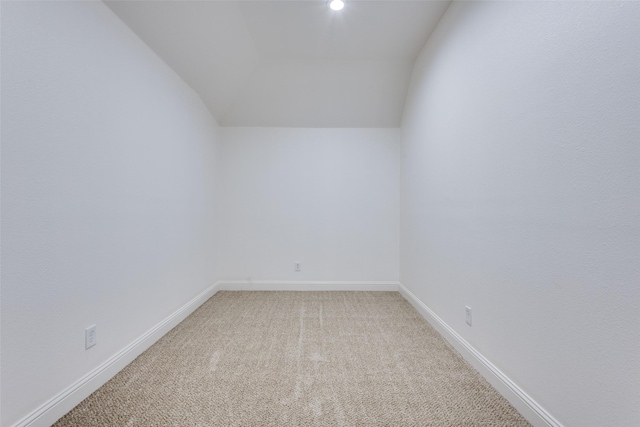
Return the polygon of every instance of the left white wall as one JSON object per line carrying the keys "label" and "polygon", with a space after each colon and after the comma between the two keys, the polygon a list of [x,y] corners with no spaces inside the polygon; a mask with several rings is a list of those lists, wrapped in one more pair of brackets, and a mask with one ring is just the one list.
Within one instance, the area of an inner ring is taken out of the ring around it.
{"label": "left white wall", "polygon": [[[11,426],[127,346],[214,283],[216,274],[217,124],[195,93],[101,2],[2,2],[2,345],[1,426]],[[97,346],[85,351],[85,327],[97,324]]]}

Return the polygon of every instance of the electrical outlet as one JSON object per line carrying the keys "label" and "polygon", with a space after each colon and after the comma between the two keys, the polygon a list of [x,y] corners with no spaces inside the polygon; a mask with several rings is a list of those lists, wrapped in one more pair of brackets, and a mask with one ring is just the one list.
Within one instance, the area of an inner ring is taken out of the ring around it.
{"label": "electrical outlet", "polygon": [[85,345],[86,349],[88,349],[92,347],[97,344],[96,330],[96,326],[95,324],[85,329]]}
{"label": "electrical outlet", "polygon": [[299,262],[295,262],[294,265],[294,271],[299,272],[301,271],[301,263]]}
{"label": "electrical outlet", "polygon": [[469,326],[472,326],[472,311],[471,307],[467,306],[465,306],[466,322]]}

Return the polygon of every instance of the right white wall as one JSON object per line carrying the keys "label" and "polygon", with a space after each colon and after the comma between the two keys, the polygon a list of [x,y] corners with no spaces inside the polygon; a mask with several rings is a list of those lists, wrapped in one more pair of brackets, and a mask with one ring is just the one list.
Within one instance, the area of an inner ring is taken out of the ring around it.
{"label": "right white wall", "polygon": [[[564,425],[571,426],[640,426],[640,145],[640,2],[453,2],[417,60],[402,128],[400,281],[461,336]],[[465,324],[465,304],[473,308],[473,327]]]}

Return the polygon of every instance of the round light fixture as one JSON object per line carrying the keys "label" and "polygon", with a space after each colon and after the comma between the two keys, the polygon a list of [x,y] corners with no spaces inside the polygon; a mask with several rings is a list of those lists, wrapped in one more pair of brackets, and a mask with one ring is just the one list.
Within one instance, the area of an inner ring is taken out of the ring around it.
{"label": "round light fixture", "polygon": [[343,0],[332,0],[329,5],[330,8],[335,11],[338,11],[343,9],[345,5]]}

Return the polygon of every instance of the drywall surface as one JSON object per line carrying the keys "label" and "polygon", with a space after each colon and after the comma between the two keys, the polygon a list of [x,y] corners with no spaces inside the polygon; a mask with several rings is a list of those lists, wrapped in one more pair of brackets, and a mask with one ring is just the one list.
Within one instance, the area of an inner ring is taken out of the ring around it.
{"label": "drywall surface", "polygon": [[[223,223],[220,278],[225,279],[248,280],[353,281],[398,281],[399,169],[399,129],[231,128],[223,128],[222,168],[223,198],[221,215]],[[294,272],[294,262],[301,262],[301,272]]]}
{"label": "drywall surface", "polygon": [[[565,426],[636,426],[640,424],[640,220],[640,3],[634,2],[453,2],[417,60],[403,123],[401,195],[401,282],[446,322]],[[472,307],[472,327],[465,325],[465,304]]]}
{"label": "drywall surface", "polygon": [[[157,324],[216,281],[216,169],[218,126],[198,97],[101,2],[2,2],[2,426],[12,425]],[[97,324],[97,345],[85,351],[85,327]]]}

